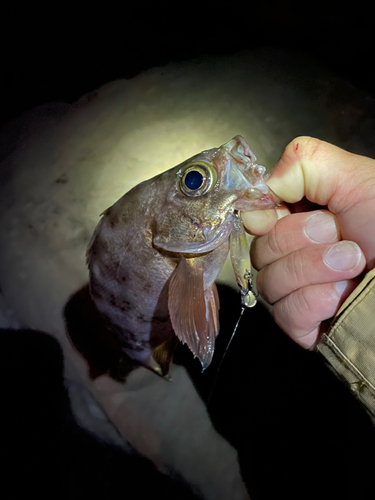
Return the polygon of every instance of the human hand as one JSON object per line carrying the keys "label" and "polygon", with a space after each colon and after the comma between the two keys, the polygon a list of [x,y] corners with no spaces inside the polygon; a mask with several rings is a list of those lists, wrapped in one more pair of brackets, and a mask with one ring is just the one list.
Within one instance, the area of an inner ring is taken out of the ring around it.
{"label": "human hand", "polygon": [[290,206],[284,205],[276,210],[241,213],[245,226],[251,233],[260,236],[254,239],[251,249],[251,256],[254,267],[258,270],[257,287],[259,292],[273,307],[273,315],[276,322],[292,339],[305,348],[312,348],[318,340],[325,321],[334,316],[343,302],[360,281],[359,276],[365,268],[369,270],[375,267],[375,160],[352,154],[327,143],[308,137],[298,137],[288,145],[274,169],[267,184]]}

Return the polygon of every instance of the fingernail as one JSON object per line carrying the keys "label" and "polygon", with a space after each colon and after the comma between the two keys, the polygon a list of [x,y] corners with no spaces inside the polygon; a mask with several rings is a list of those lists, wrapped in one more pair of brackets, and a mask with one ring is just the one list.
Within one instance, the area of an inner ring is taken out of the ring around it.
{"label": "fingernail", "polygon": [[305,227],[305,232],[308,237],[315,242],[322,243],[327,243],[337,241],[338,235],[338,231],[335,222],[335,218],[325,212],[319,212],[312,215],[307,221]]}
{"label": "fingernail", "polygon": [[348,280],[343,280],[345,281],[339,281],[335,283],[335,287],[336,289],[337,295],[341,297],[345,291],[348,285]]}
{"label": "fingernail", "polygon": [[360,249],[356,243],[347,241],[343,241],[336,244],[326,251],[324,255],[324,260],[327,266],[334,270],[341,271],[348,271],[354,269],[359,263],[361,257],[361,253]]}

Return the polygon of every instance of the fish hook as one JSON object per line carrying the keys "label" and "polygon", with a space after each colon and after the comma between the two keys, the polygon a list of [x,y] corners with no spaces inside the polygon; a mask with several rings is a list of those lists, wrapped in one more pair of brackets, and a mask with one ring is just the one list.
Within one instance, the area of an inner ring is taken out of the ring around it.
{"label": "fish hook", "polygon": [[253,276],[252,272],[247,269],[246,268],[244,276],[243,276],[247,283],[247,287],[241,289],[241,304],[243,308],[246,307],[250,308],[254,307],[257,303],[257,297],[260,295],[254,290],[252,280]]}

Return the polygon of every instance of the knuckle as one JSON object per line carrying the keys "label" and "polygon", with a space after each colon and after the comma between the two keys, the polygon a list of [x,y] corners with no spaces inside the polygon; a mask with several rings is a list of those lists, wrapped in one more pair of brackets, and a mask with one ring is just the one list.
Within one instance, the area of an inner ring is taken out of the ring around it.
{"label": "knuckle", "polygon": [[294,295],[294,302],[296,311],[303,318],[310,318],[314,316],[317,312],[313,302],[311,299],[311,294],[309,288],[304,287],[297,290]]}
{"label": "knuckle", "polygon": [[313,161],[318,152],[328,144],[324,142],[319,139],[313,137],[307,136],[298,136],[291,141],[287,146],[281,156],[280,160],[285,161],[288,163],[294,163],[296,160],[301,161],[305,160],[309,160]]}
{"label": "knuckle", "polygon": [[278,301],[273,305],[272,311],[272,315],[277,325],[288,335],[292,337],[294,332],[295,327],[294,325],[295,319],[292,314],[293,306],[291,309],[290,297],[288,296]]}
{"label": "knuckle", "polygon": [[308,298],[308,294],[305,289],[299,289],[277,302],[273,307],[273,315],[276,323],[292,338],[297,338],[306,333],[314,329],[319,323],[316,312],[313,307]]}
{"label": "knuckle", "polygon": [[296,251],[289,254],[285,257],[285,264],[284,269],[285,277],[289,282],[289,283],[297,289],[301,280],[301,278],[304,279],[304,276],[306,267],[304,264],[302,254],[300,251]]}
{"label": "knuckle", "polygon": [[294,153],[305,158],[313,158],[318,150],[326,143],[316,138],[309,136],[299,136],[294,139],[291,142],[288,146]]}
{"label": "knuckle", "polygon": [[307,326],[308,327],[314,314],[314,308],[310,302],[306,288],[301,288],[290,294],[276,304],[276,312],[281,316],[288,317],[291,324],[294,329],[303,329]]}
{"label": "knuckle", "polygon": [[279,257],[284,254],[286,250],[286,245],[285,232],[280,229],[280,224],[276,223],[276,224],[272,229],[267,235],[267,243],[272,254]]}
{"label": "knuckle", "polygon": [[269,287],[267,287],[267,283],[270,283],[271,281],[268,276],[268,266],[267,266],[258,272],[256,279],[256,287],[258,292],[263,298],[265,300],[270,304],[272,304],[273,300],[269,292]]}
{"label": "knuckle", "polygon": [[254,237],[251,243],[250,250],[250,256],[251,262],[253,267],[258,271],[264,266],[262,266],[260,257],[262,253],[261,246],[262,248],[262,240],[264,240],[265,236],[260,236],[262,237]]}
{"label": "knuckle", "polygon": [[296,290],[279,301],[274,304],[273,313],[276,322],[289,335],[293,337],[300,337],[308,333],[317,328],[322,321],[329,319],[337,308],[338,300],[332,290],[331,286],[307,286]]}

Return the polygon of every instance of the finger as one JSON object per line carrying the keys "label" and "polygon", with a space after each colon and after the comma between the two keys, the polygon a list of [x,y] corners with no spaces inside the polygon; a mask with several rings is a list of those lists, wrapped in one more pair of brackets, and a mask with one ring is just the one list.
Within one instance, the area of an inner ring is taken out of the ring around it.
{"label": "finger", "polygon": [[354,279],[341,281],[334,283],[313,285],[299,289],[275,303],[272,311],[275,321],[285,333],[289,336],[297,343],[305,348],[310,348],[315,345],[320,334],[320,326],[323,321],[333,317],[346,299],[359,283],[359,277]]}
{"label": "finger", "polygon": [[241,217],[244,224],[246,231],[250,234],[259,236],[265,234],[270,231],[279,219],[291,213],[289,208],[284,204],[276,209],[266,210],[257,210],[249,212],[241,212]]}
{"label": "finger", "polygon": [[266,234],[253,240],[251,251],[251,257],[254,268],[258,270],[290,253],[305,247],[319,243],[331,243],[340,240],[340,232],[336,217],[327,210],[321,210],[313,212],[297,214],[292,214],[279,220],[275,226]]}
{"label": "finger", "polygon": [[366,157],[349,153],[328,143],[309,137],[298,137],[288,145],[274,169],[267,183],[284,201],[294,203],[300,200],[305,196],[310,201],[326,207],[337,216],[343,232],[343,237],[358,243],[366,256],[367,262],[367,269],[372,269],[375,264],[375,232],[368,230],[372,223],[372,215],[375,209],[375,161]]}
{"label": "finger", "polygon": [[353,278],[360,274],[365,266],[365,258],[361,250],[356,243],[348,241],[342,241],[334,244],[309,246],[293,252],[261,269],[257,276],[257,287],[258,291],[266,301],[272,304],[298,289],[311,285],[340,281]]}
{"label": "finger", "polygon": [[[339,212],[351,202],[347,197],[362,181],[359,170],[363,171],[364,163],[371,161],[367,158],[352,154],[328,143],[311,137],[297,137],[287,146],[280,159],[273,170],[267,183],[285,202],[294,203],[301,200],[305,196],[310,201],[329,208],[331,204],[336,208],[335,213]],[[362,190],[366,189],[362,184]]]}
{"label": "finger", "polygon": [[241,217],[244,224],[245,228],[250,234],[257,235],[262,235],[270,231],[272,227],[277,223],[278,217],[277,213],[275,209],[271,209],[267,210],[258,210],[250,212],[241,212]]}
{"label": "finger", "polygon": [[292,213],[290,207],[289,208],[286,204],[282,204],[276,209],[277,215],[277,219],[279,220],[284,217],[291,214]]}

